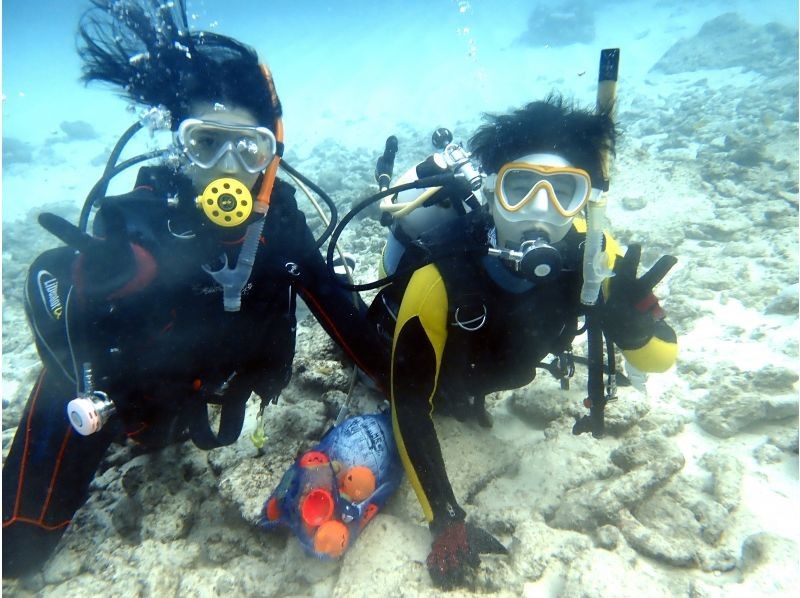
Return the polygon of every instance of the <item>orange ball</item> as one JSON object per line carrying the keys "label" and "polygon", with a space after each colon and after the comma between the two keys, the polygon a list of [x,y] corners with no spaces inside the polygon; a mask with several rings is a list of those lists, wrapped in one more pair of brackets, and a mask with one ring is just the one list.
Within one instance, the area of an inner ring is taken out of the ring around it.
{"label": "orange ball", "polygon": [[360,502],[366,499],[375,491],[376,485],[376,479],[371,469],[365,466],[355,466],[345,471],[340,479],[340,492],[348,497],[351,502]]}
{"label": "orange ball", "polygon": [[338,558],[344,553],[348,546],[349,542],[349,530],[346,525],[339,521],[335,520],[329,520],[320,526],[314,538],[314,548],[315,552],[329,556],[333,558]]}

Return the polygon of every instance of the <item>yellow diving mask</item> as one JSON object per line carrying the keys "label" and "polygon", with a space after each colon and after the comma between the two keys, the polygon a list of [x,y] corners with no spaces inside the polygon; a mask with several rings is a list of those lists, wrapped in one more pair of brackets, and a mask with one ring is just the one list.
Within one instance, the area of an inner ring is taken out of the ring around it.
{"label": "yellow diving mask", "polygon": [[196,198],[196,206],[202,210],[207,218],[215,224],[224,227],[234,227],[245,223],[253,210],[253,199],[250,190],[237,179],[227,177],[216,179],[208,184],[201,195]]}
{"label": "yellow diving mask", "polygon": [[591,180],[587,172],[581,169],[568,166],[553,166],[523,162],[511,162],[502,166],[497,175],[495,186],[495,196],[500,206],[509,212],[517,212],[533,201],[543,190],[556,212],[567,219],[578,214],[591,196],[592,190]]}

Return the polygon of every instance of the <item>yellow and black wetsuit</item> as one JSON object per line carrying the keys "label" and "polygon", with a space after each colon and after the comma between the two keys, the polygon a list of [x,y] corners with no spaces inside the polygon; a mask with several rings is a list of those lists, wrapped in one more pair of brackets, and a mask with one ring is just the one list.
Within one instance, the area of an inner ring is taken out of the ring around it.
{"label": "yellow and black wetsuit", "polygon": [[[459,507],[448,479],[431,415],[435,408],[463,401],[469,397],[480,399],[490,392],[521,387],[534,379],[536,365],[550,353],[557,353],[568,348],[574,336],[577,319],[581,312],[579,297],[581,282],[581,245],[585,231],[581,221],[559,245],[565,265],[557,279],[544,285],[523,284],[512,289],[498,282],[498,268],[506,269],[497,259],[488,257],[479,258],[461,257],[463,264],[449,264],[444,271],[458,271],[460,267],[471,276],[474,284],[472,304],[479,297],[479,314],[485,306],[485,322],[478,330],[466,331],[455,323],[455,307],[449,294],[447,277],[435,263],[424,266],[413,273],[402,295],[392,344],[391,393],[394,432],[404,466],[428,521],[435,530],[452,521],[465,519],[465,512]],[[657,324],[653,337],[640,348],[623,352],[635,367],[646,372],[661,372],[672,366],[677,354],[676,338],[671,328],[662,321]],[[606,242],[612,266],[620,247],[607,235]]]}

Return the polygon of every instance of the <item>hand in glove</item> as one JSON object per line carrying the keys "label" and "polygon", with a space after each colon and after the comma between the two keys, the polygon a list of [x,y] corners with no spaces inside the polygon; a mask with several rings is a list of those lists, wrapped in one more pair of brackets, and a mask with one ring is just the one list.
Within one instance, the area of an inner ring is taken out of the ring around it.
{"label": "hand in glove", "polygon": [[631,243],[624,257],[617,257],[614,269],[614,276],[610,279],[609,296],[599,312],[603,329],[613,342],[624,350],[640,349],[652,338],[656,323],[664,318],[665,314],[652,290],[677,262],[676,258],[668,255],[662,256],[650,270],[638,279],[636,275],[641,255],[641,245]]}
{"label": "hand in glove", "polygon": [[426,561],[429,572],[435,585],[444,588],[449,588],[464,585],[468,571],[477,567],[480,563],[479,555],[488,553],[507,554],[506,548],[489,533],[479,528],[461,521],[452,521],[442,528],[436,534],[431,551]]}
{"label": "hand in glove", "polygon": [[152,256],[141,247],[130,243],[126,235],[124,222],[118,210],[106,207],[103,212],[107,235],[105,240],[88,235],[62,217],[47,212],[40,214],[38,220],[41,226],[69,246],[77,250],[80,256],[76,265],[75,280],[76,287],[81,294],[93,298],[115,298],[149,283],[155,276],[156,267]]}

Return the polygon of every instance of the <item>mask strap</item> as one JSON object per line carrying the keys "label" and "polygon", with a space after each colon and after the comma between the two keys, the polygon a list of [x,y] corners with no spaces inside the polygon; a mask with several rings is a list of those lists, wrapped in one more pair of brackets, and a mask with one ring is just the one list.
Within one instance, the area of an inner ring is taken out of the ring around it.
{"label": "mask strap", "polygon": [[284,137],[283,126],[281,116],[281,108],[271,73],[266,65],[261,64],[260,69],[266,81],[274,114],[275,114],[274,131],[276,142],[276,152],[266,170],[257,196],[254,211],[265,214],[269,207],[270,199],[284,147],[283,142]]}

